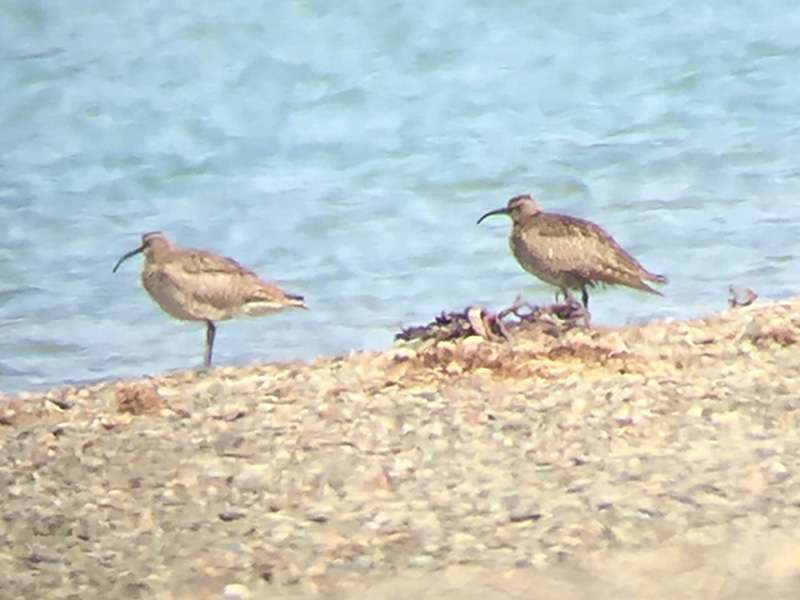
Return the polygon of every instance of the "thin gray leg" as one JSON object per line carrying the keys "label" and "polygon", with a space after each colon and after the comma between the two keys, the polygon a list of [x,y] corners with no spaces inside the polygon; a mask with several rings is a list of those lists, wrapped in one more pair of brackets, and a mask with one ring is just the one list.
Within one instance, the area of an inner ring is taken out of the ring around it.
{"label": "thin gray leg", "polygon": [[583,307],[588,310],[588,306],[589,296],[586,284],[581,284],[582,295]]}
{"label": "thin gray leg", "polygon": [[206,339],[206,343],[204,359],[204,368],[209,368],[211,364],[213,347],[214,340],[215,338],[216,328],[213,322],[209,320],[206,321],[207,326]]}
{"label": "thin gray leg", "polygon": [[570,304],[573,303],[577,305],[578,301],[568,289],[563,290],[564,296],[564,300],[566,304]]}

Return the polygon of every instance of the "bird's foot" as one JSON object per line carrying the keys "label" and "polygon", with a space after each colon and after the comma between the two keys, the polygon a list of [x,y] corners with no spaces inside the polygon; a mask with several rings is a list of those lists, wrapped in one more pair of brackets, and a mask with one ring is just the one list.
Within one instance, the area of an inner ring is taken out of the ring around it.
{"label": "bird's foot", "polygon": [[590,311],[586,308],[582,306],[578,306],[571,320],[572,324],[576,325],[582,321],[583,327],[590,328],[591,315]]}
{"label": "bird's foot", "polygon": [[212,368],[211,362],[205,356],[202,363],[194,367],[193,369],[196,373],[201,374],[205,374],[209,372]]}
{"label": "bird's foot", "polygon": [[551,312],[557,316],[561,320],[572,326],[576,325],[582,320],[585,327],[589,327],[591,316],[590,312],[583,306],[584,305],[569,293],[563,302],[558,302],[551,307]]}

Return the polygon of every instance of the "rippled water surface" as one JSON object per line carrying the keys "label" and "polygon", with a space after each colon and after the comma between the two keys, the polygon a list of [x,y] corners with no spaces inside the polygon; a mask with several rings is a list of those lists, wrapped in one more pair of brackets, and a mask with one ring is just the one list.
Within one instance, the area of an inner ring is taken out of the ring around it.
{"label": "rippled water surface", "polygon": [[156,372],[200,364],[204,327],[171,320],[148,299],[138,283],[139,258],[110,273],[117,257],[136,246],[142,232],[161,228],[181,245],[208,248],[229,255],[308,300],[310,310],[219,324],[215,359],[218,364],[289,359],[388,345],[400,326],[427,322],[435,313],[477,302],[499,309],[521,292],[534,301],[551,299],[553,290],[523,272],[507,251],[508,221],[497,217],[476,228],[475,219],[519,192],[535,193],[545,208],[596,220],[652,270],[671,277],[663,298],[617,288],[593,296],[594,322],[613,324],[659,316],[687,317],[723,307],[729,283],[752,287],[764,298],[779,298],[800,292],[800,76],[800,5],[790,0],[697,3],[677,0],[575,2],[438,0],[429,4],[369,2],[157,2],[8,0],[0,8],[0,357],[0,390],[12,391],[72,380]]}

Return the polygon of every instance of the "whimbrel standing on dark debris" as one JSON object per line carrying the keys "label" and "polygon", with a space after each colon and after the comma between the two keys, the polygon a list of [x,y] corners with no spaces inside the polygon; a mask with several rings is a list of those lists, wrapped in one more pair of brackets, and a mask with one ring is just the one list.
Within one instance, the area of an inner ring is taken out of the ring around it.
{"label": "whimbrel standing on dark debris", "polygon": [[291,307],[306,308],[303,297],[286,293],[274,284],[262,280],[252,271],[233,260],[205,250],[175,247],[161,231],[143,234],[141,246],[121,257],[113,269],[115,273],[122,262],[139,253],[144,253],[144,260],[141,276],[143,286],[155,302],[168,314],[178,319],[193,321],[204,321],[207,325],[204,367],[210,367],[216,328],[214,322],[241,316],[260,316]]}
{"label": "whimbrel standing on dark debris", "polygon": [[503,214],[510,216],[513,222],[509,240],[512,253],[523,268],[546,283],[557,286],[566,298],[571,298],[570,289],[581,290],[583,306],[588,309],[588,288],[600,283],[612,285],[622,285],[660,295],[659,291],[648,285],[644,280],[660,283],[667,283],[666,277],[648,271],[615,241],[611,236],[595,223],[580,218],[542,211],[537,201],[531,195],[519,195],[510,199],[506,207],[488,212],[478,220],[479,225],[487,216]]}

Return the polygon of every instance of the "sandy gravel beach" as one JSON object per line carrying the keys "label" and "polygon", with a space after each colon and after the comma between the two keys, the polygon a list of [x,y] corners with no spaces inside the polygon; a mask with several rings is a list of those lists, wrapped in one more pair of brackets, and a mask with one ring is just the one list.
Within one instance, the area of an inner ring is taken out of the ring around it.
{"label": "sandy gravel beach", "polygon": [[409,342],[387,350],[299,363],[175,372],[142,379],[95,383],[0,398],[2,520],[0,524],[0,598],[99,598],[468,598],[526,599],[633,598],[797,598],[800,593],[800,346],[800,298],[731,309],[693,321],[659,321],[616,328],[573,329],[562,335],[518,329],[507,342],[488,342],[477,336],[431,345]]}

